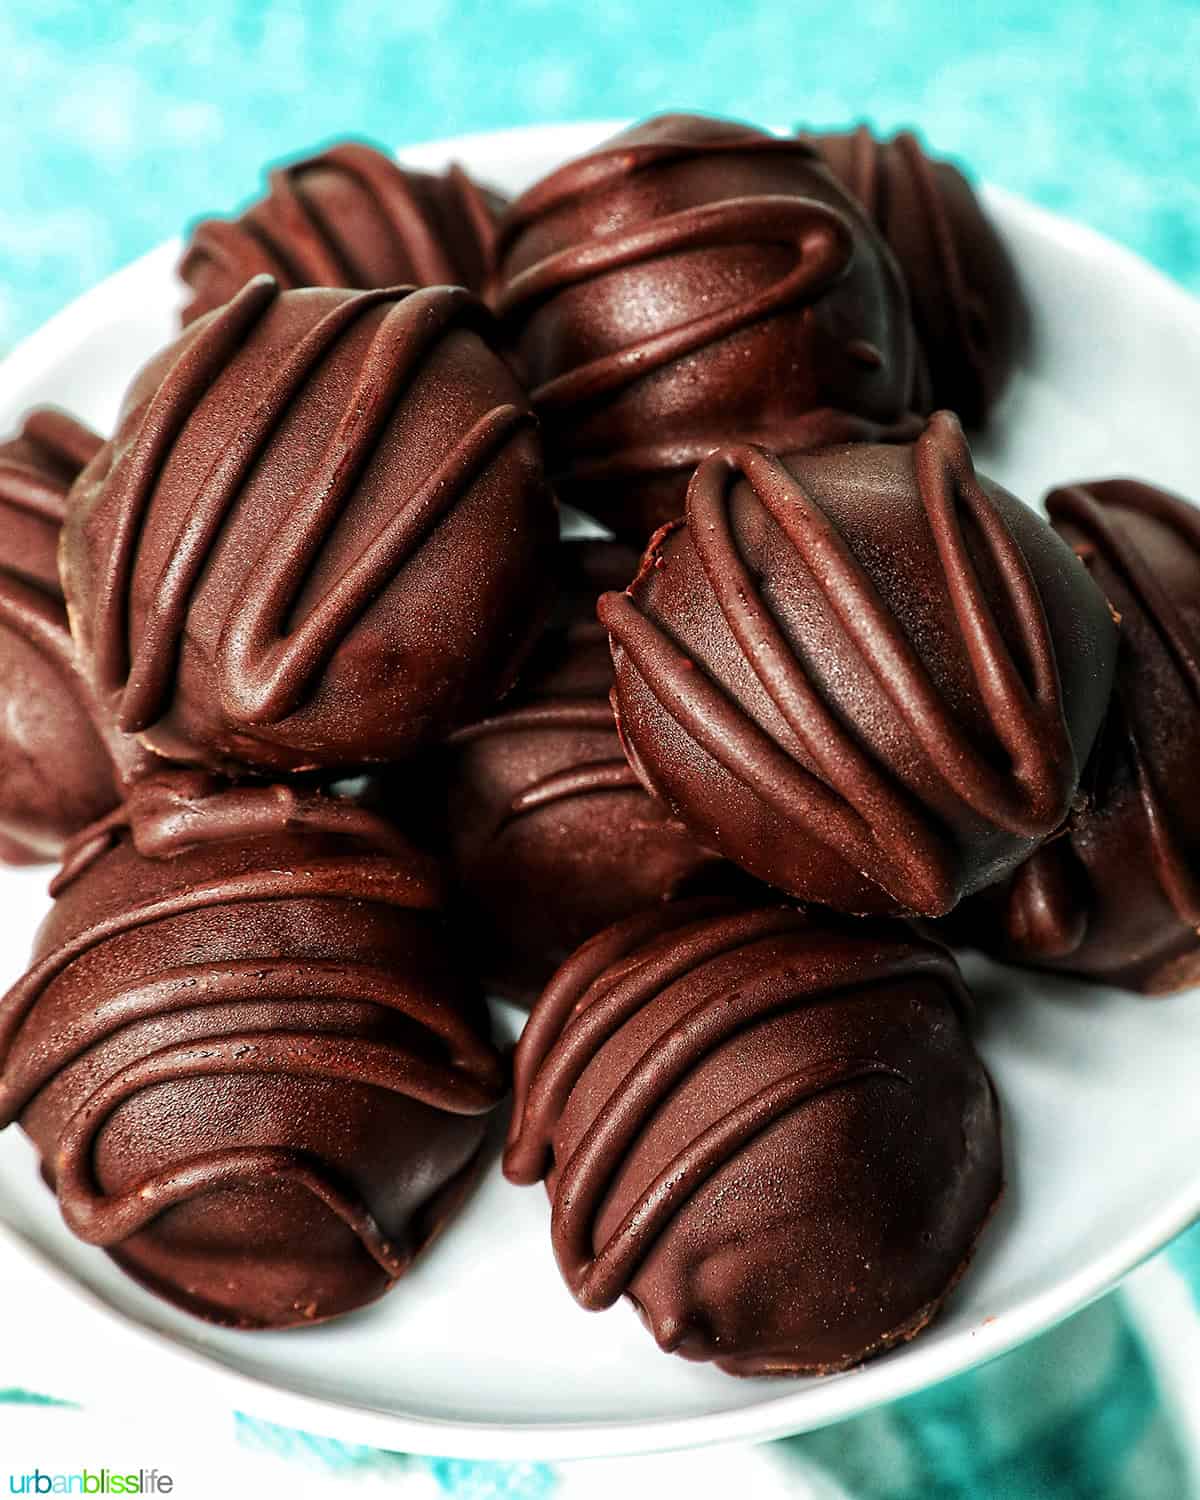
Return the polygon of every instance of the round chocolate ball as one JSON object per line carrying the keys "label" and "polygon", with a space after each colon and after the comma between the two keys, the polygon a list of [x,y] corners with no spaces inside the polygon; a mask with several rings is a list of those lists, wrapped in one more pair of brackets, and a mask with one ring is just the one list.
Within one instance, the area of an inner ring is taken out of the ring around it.
{"label": "round chocolate ball", "polygon": [[530,1005],[559,964],[589,936],[644,907],[739,879],[735,868],[698,844],[666,808],[644,790],[622,753],[609,700],[613,669],[605,633],[594,616],[598,593],[627,584],[637,570],[638,554],[617,543],[569,540],[560,550],[560,608],[514,692],[488,716],[451,736],[445,767],[451,863],[458,883],[464,929],[470,931],[475,962],[488,989]]}
{"label": "round chocolate ball", "polygon": [[178,271],[191,294],[182,314],[184,325],[230,300],[255,274],[269,274],[286,288],[321,286],[366,289],[405,286],[461,285],[479,291],[492,270],[496,222],[505,200],[475,182],[457,165],[438,175],[402,167],[388,154],[364,142],[343,141],[307,158],[274,168],[267,176],[267,193],[234,218],[204,219],[191,229]]}
{"label": "round chocolate ball", "polygon": [[985,892],[954,915],[954,934],[999,956],[1155,995],[1200,981],[1200,796],[1195,781],[1200,758],[1200,515],[1188,501],[1136,480],[1112,479],[1058,488],[1046,499],[1053,526],[1086,565],[1121,622],[1115,685],[1106,722],[1084,779],[1085,796],[1074,809],[1065,835],[1044,846],[1005,884]]}
{"label": "round chocolate ball", "polygon": [[563,1279],[582,1306],[598,1310],[628,1295],[662,1349],[740,1375],[820,1373],[847,1368],[921,1331],[961,1275],[1003,1186],[1000,1126],[994,1091],[966,1030],[968,998],[951,955],[896,922],[857,922],[784,906],[735,906],[709,901],[644,913],[597,936],[562,967],[534,1010],[515,1056],[515,1111],[504,1161],[509,1180],[524,1184],[544,1178],[553,1205],[552,1238]]}
{"label": "round chocolate ball", "polygon": [[18,1121],[37,1146],[68,1226],[158,1295],[207,1320],[246,1329],[309,1324],[355,1309],[385,1292],[454,1212],[474,1178],[490,1112],[506,1091],[505,1072],[489,1038],[485,1009],[453,963],[440,921],[438,875],[390,826],[353,804],[283,787],[224,789],[196,772],[140,782],[126,809],[80,835],[56,884],[57,902],[38,935],[31,970],[0,1004],[0,1125]]}
{"label": "round chocolate ball", "polygon": [[904,912],[941,916],[966,895],[1006,876],[1064,823],[1107,704],[1116,634],[1107,604],[1074,554],[1037,515],[997,485],[977,475],[957,420],[940,412],[914,445],[850,445],[781,459],[749,446],[724,451],[701,464],[689,490],[686,519],[660,532],[627,594],[605,594],[598,609],[612,639],[618,728],[640,777],[698,837],[759,878],[799,898],[855,913]]}
{"label": "round chocolate ball", "polygon": [[102,444],[100,437],[61,411],[45,408],[29,412],[18,434],[0,444],[0,859],[15,864],[54,858],[71,835],[106,812],[115,804],[114,772],[106,747],[92,721],[91,693],[77,663],[58,577],[57,550],[69,484]]}
{"label": "round chocolate ball", "polygon": [[467,291],[445,288],[359,292],[313,289],[286,292],[261,276],[220,310],[197,322],[141,371],[128,392],[116,432],[74,487],[64,535],[63,578],[81,659],[115,724],[165,759],[216,769],[290,772],[400,761],[478,715],[511,685],[549,610],[557,516],[543,476],[540,444],[525,396],[492,346],[494,327],[484,307]]}
{"label": "round chocolate ball", "polygon": [[982,425],[1011,375],[1026,335],[1027,315],[1014,265],[1000,236],[966,178],[953,164],[927,154],[916,136],[905,130],[888,139],[879,139],[864,125],[849,132],[807,135],[839,182],[862,206],[896,258],[908,287],[914,323],[930,378],[933,406],[951,408],[970,426]]}
{"label": "round chocolate ball", "polygon": [[647,120],[553,173],[516,200],[501,223],[495,303],[544,423],[551,470],[561,496],[636,541],[681,512],[689,474],[697,462],[722,442],[755,440],[782,449],[911,432],[918,385],[916,346],[906,296],[896,265],[874,229],[808,145],[726,121],[686,114]]}

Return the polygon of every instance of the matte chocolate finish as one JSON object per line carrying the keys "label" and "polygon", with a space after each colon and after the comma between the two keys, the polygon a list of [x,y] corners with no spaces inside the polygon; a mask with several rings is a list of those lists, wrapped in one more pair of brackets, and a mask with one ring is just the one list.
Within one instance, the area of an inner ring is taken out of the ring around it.
{"label": "matte chocolate finish", "polygon": [[64,538],[63,579],[82,661],[117,725],[166,759],[218,769],[306,770],[399,761],[481,712],[511,685],[547,614],[557,528],[555,506],[543,479],[540,444],[525,396],[490,345],[494,330],[485,308],[466,291],[445,288],[354,293],[323,289],[282,292],[266,276],[250,282],[228,306],[197,322],[140,373],[127,395],[116,434],[74,487]]}
{"label": "matte chocolate finish", "polygon": [[560,495],[638,542],[681,511],[688,478],[695,463],[722,442],[757,441],[787,450],[852,439],[913,434],[909,413],[917,397],[917,358],[907,299],[896,265],[858,206],[844,193],[810,147],[735,123],[697,116],[669,115],[645,121],[550,175],[517,199],[501,223],[497,305],[545,425],[551,468]]}
{"label": "matte chocolate finish", "polygon": [[605,594],[598,609],[613,641],[618,727],[637,773],[697,835],[756,876],[790,893],[849,912],[909,911],[934,916],[1010,872],[1064,822],[1108,701],[1116,634],[1104,599],[1068,547],[1027,506],[976,473],[956,419],[940,412],[915,445],[854,445],[779,460],[760,449],[732,448],[701,464],[689,489],[687,518],[657,535],[628,594]]}
{"label": "matte chocolate finish", "polygon": [[531,1016],[515,1057],[515,1111],[504,1163],[510,1181],[545,1180],[553,1203],[553,1243],[560,1270],[579,1303],[595,1310],[629,1295],[662,1349],[742,1375],[824,1372],[849,1367],[922,1330],[960,1275],[1003,1185],[1000,1134],[995,1094],[963,1024],[968,999],[952,957],[897,923],[853,923],[815,911],[701,902],[647,912],[596,937],[562,967]]}
{"label": "matte chocolate finish", "polygon": [[1046,499],[1053,526],[1081,557],[1121,620],[1116,682],[1106,725],[1084,779],[1088,797],[1073,813],[1067,836],[1046,845],[1003,886],[985,893],[956,916],[954,934],[1009,959],[1075,974],[1154,995],[1200,982],[1200,643],[1200,514],[1184,500],[1138,481],[1114,479],[1056,489]]}
{"label": "matte chocolate finish", "polygon": [[386,824],[355,805],[277,787],[225,791],[195,772],[139,783],[128,808],[80,836],[56,885],[58,901],[39,933],[31,969],[0,1004],[0,1125],[19,1120],[38,1147],[67,1224],[159,1295],[208,1320],[243,1328],[312,1323],[356,1308],[385,1292],[455,1209],[473,1178],[490,1111],[506,1091],[504,1071],[488,1036],[485,1011],[451,962],[438,916],[438,875]]}
{"label": "matte chocolate finish", "polygon": [[401,167],[390,155],[363,142],[345,140],[314,155],[268,171],[266,194],[234,219],[206,219],[192,227],[178,272],[193,294],[182,313],[184,325],[230,300],[254,275],[267,273],[287,288],[321,286],[366,289],[402,286],[462,285],[480,291],[493,266],[496,221],[506,201],[475,182],[457,165],[438,175]]}
{"label": "matte chocolate finish", "polygon": [[699,846],[663,805],[646,793],[622,753],[609,700],[613,672],[605,633],[594,616],[600,590],[623,587],[637,571],[638,554],[616,543],[572,540],[561,547],[561,608],[515,691],[494,713],[452,736],[447,761],[447,796],[451,856],[478,965],[488,989],[530,1005],[559,964],[589,936],[644,907],[741,878],[727,862]]}
{"label": "matte chocolate finish", "polygon": [[67,491],[73,479],[101,446],[101,438],[64,413],[44,407],[28,414],[19,434],[0,444],[0,859],[17,864],[53,858],[72,834],[110,809],[116,800],[112,766],[101,738],[91,723],[89,689],[77,666],[58,577],[57,550]]}
{"label": "matte chocolate finish", "polygon": [[839,182],[863,206],[896,258],[907,284],[915,326],[932,383],[932,406],[951,408],[970,426],[981,426],[1010,377],[1026,335],[1028,318],[1012,259],[967,179],[951,163],[928,155],[915,135],[905,130],[886,140],[875,137],[865,125],[848,132],[807,135]]}

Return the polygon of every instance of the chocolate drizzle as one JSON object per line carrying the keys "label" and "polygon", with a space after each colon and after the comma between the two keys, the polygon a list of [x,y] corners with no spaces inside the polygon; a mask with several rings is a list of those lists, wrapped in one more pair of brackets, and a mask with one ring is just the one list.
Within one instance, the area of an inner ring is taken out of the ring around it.
{"label": "chocolate drizzle", "polygon": [[[1165,584],[1095,495],[1117,506],[1137,511],[1168,528],[1178,543],[1200,558],[1200,517],[1192,506],[1163,491],[1131,481],[1119,481],[1113,486],[1074,485],[1053,491],[1046,500],[1052,522],[1087,536],[1087,547],[1102,554],[1109,573],[1117,575],[1171,661],[1179,684],[1187,695],[1193,714],[1200,714],[1200,634]],[[1152,856],[1150,866],[1165,897],[1179,921],[1192,930],[1200,928],[1200,884],[1174,830],[1175,817],[1156,782],[1149,756],[1138,739],[1149,726],[1139,726],[1137,712],[1128,704],[1129,685],[1119,679],[1114,690],[1115,716],[1125,734]]]}
{"label": "chocolate drizzle", "polygon": [[[456,289],[374,290],[352,295],[310,292],[282,293],[271,279],[260,276],[184,340],[143,407],[130,413],[113,448],[110,468],[98,476],[88,499],[103,515],[109,535],[99,554],[83,521],[75,534],[92,552],[90,598],[79,603],[92,637],[98,686],[122,731],[146,736],[171,713],[180,681],[181,653],[215,554],[236,534],[248,548],[236,590],[223,600],[203,647],[208,689],[201,711],[224,725],[219,741],[211,734],[188,755],[168,725],[147,742],[167,757],[223,764],[221,740],[237,740],[233,759],[274,765],[281,739],[297,746],[288,768],[355,762],[354,752],[310,748],[301,719],[330,698],[330,663],[447,517],[499,465],[521,432],[531,438],[532,415],[494,355],[478,351],[496,390],[513,395],[480,410],[440,456],[431,442],[428,472],[406,468],[407,493],[369,530],[351,539],[344,528],[363,476],[433,354],[464,334],[490,337],[488,314],[469,293]],[[255,522],[247,513],[281,426],[365,318],[372,329],[323,442],[303,469],[287,473],[288,507],[267,537],[246,536]],[[210,455],[201,417],[235,357],[277,311],[299,318],[299,331],[257,388],[236,394],[245,414]],[[182,451],[204,465],[186,506],[168,494],[175,521],[160,520],[164,468]],[[162,562],[137,619],[131,617],[136,575]],[[523,454],[506,461],[551,520],[549,501],[521,468]],[[345,555],[333,566],[329,543],[339,528]],[[519,547],[536,547],[539,527],[530,526]],[[323,304],[286,304],[288,297],[327,298]],[[381,726],[381,733],[403,737],[409,725]],[[314,570],[322,569],[324,590],[314,599]],[[509,609],[536,610],[536,598]],[[343,739],[349,728],[342,722],[332,730]]]}
{"label": "chocolate drizzle", "polygon": [[68,487],[101,446],[101,438],[63,412],[46,407],[28,413],[18,434],[0,445],[0,694],[5,706],[0,733],[0,857],[19,862],[52,856],[76,828],[102,813],[115,799],[113,774],[104,745],[91,722],[92,696],[76,659],[58,577],[57,552]]}
{"label": "chocolate drizzle", "polygon": [[[119,721],[126,733],[146,729],[162,713],[194,589],[222,525],[237,501],[241,484],[309,374],[353,322],[371,308],[393,300],[397,304],[379,325],[343,417],[319,465],[301,488],[289,523],[251,569],[242,599],[231,607],[223,628],[219,661],[224,711],[241,724],[271,724],[296,711],[321,669],[386,581],[397,574],[439,520],[530,414],[508,404],[487,412],[399,510],[389,530],[380,534],[297,628],[284,633],[311,562],[345,505],[346,495],[417,367],[453,325],[478,323],[478,304],[465,294],[435,290],[409,294],[424,304],[418,315],[392,292],[368,292],[331,310],[296,347],[240,432],[240,443],[222,454],[175,543],[121,690]],[[152,497],[155,429],[175,435],[246,332],[244,321],[262,315],[279,293],[273,282],[256,280],[213,322],[211,359],[198,360],[208,378],[200,388],[182,362],[173,368],[154,399],[155,406],[171,413],[169,426],[158,428],[154,410],[146,416],[144,447],[114,479],[122,543],[112,555],[112,582],[106,590],[100,629],[105,644],[106,686],[118,686],[124,608],[136,544]]]}
{"label": "chocolate drizzle", "polygon": [[836,178],[863,207],[895,255],[908,285],[916,327],[932,379],[931,405],[953,408],[969,426],[981,425],[1006,384],[1024,338],[1027,317],[1010,257],[966,179],[949,163],[928,155],[913,132],[901,131],[888,140],[876,138],[868,127],[861,125],[846,133],[812,134],[803,137],[819,151]]}
{"label": "chocolate drizzle", "polygon": [[[590,1310],[609,1307],[622,1295],[635,1295],[664,1349],[715,1359],[734,1373],[763,1373],[764,1367],[800,1369],[823,1363],[804,1347],[761,1349],[772,1333],[756,1325],[752,1338],[759,1348],[729,1347],[706,1323],[706,1274],[696,1262],[689,1284],[660,1286],[669,1240],[685,1237],[696,1198],[743,1153],[751,1160],[762,1137],[788,1119],[798,1120],[815,1100],[845,1091],[884,1088],[923,1097],[929,1086],[928,1066],[893,1036],[886,1051],[851,1017],[865,990],[900,994],[941,994],[963,1022],[970,1001],[950,955],[884,923],[865,926],[856,943],[851,927],[789,908],[739,909],[710,900],[644,914],[599,935],[561,968],[537,1006],[515,1057],[515,1110],[503,1166],[511,1181],[528,1184],[545,1177],[553,1204],[552,1236],[560,1270],[577,1300]],[[791,1032],[810,1039],[791,1054],[758,1050],[760,1084],[733,1068],[713,1072],[725,1050],[754,1032],[816,1007],[822,1015]],[[683,1108],[694,1080],[709,1063],[707,1089],[718,1076],[727,1080],[718,1100],[707,1101],[689,1136],[656,1133],[660,1111]],[[719,1216],[701,1208],[697,1218],[715,1265],[720,1260]],[[746,1257],[755,1256],[754,1229],[741,1222],[727,1231]],[[974,1113],[970,1130],[982,1128],[978,1162],[998,1148]],[[626,1180],[634,1153],[641,1153],[636,1189]],[[976,1219],[957,1243],[959,1258],[979,1227]],[[994,1175],[978,1206],[984,1212],[999,1186]],[[953,1258],[942,1276],[951,1281],[960,1267]],[[771,1214],[784,1212],[771,1185]],[[601,1091],[596,1069],[613,1085]],[[788,1307],[771,1313],[786,1323]],[[563,1130],[577,1108],[585,1113]],[[647,1140],[657,1143],[646,1161]]]}
{"label": "chocolate drizzle", "polygon": [[[940,574],[919,586],[946,593],[988,732],[968,731],[898,616],[891,611],[828,506],[782,462],[758,449],[738,448],[715,454],[698,469],[689,490],[686,532],[674,529],[693,548],[708,593],[747,669],[775,709],[785,736],[756,719],[714,671],[698,664],[672,638],[670,624],[640,602],[662,555],[670,559],[672,529],[659,537],[629,594],[604,596],[599,609],[618,657],[618,706],[625,695],[623,662],[684,734],[758,799],[882,887],[901,907],[933,915],[952,907],[961,891],[962,859],[952,824],[906,786],[810,674],[784,620],[771,611],[771,580],[755,576],[735,533],[731,498],[738,479],[786,539],[794,566],[817,584],[855,662],[903,723],[940,788],[939,798],[1016,841],[1040,842],[1065,818],[1078,777],[1051,631],[1031,566],[1005,515],[977,477],[956,419],[943,412],[933,418],[914,449],[914,475],[924,524],[933,541]],[[636,764],[661,793],[634,728],[629,730]],[[986,590],[978,569],[985,557],[992,586]],[[978,545],[967,546],[966,523]]]}
{"label": "chocolate drizzle", "polygon": [[1200,827],[1191,786],[1200,719],[1200,517],[1186,501],[1135,480],[1110,480],[1062,487],[1046,498],[1052,524],[1077,552],[1121,619],[1122,643],[1107,723],[1088,775],[1088,797],[1074,810],[1064,837],[1035,854],[1002,892],[985,894],[955,925],[956,934],[1001,954],[1154,993],[1192,983],[1200,961]]}
{"label": "chocolate drizzle", "polygon": [[749,291],[742,301],[701,315],[562,373],[532,390],[532,400],[547,415],[617,392],[646,375],[795,304],[812,304],[846,272],[853,252],[852,229],[843,216],[828,204],[776,195],[706,204],[665,216],[629,232],[606,235],[550,256],[508,282],[496,303],[497,315],[515,322],[529,316],[530,309],[567,288],[658,257],[694,250],[749,243],[786,244],[794,248],[796,264],[785,276],[760,289]]}
{"label": "chocolate drizzle", "polygon": [[[47,407],[33,410],[26,415],[19,436],[0,446],[0,505],[19,509],[46,522],[56,533],[64,518],[66,494],[72,480],[91,460],[102,445],[100,437],[66,413]],[[46,578],[45,585],[57,587],[57,580]]]}
{"label": "chocolate drizzle", "polygon": [[[567,732],[579,730],[614,735],[612,712],[607,703],[583,698],[548,701],[515,708],[466,727],[451,737],[450,745],[460,747],[487,737],[520,734],[528,731]],[[608,791],[640,790],[639,780],[622,755],[566,766],[530,782],[514,794],[495,832],[499,832],[516,818],[544,808],[553,802]]]}
{"label": "chocolate drizzle", "polygon": [[531,1003],[556,966],[585,938],[632,912],[734,878],[726,865],[696,843],[642,787],[621,750],[608,696],[613,678],[606,635],[594,618],[596,597],[601,588],[626,583],[637,568],[637,554],[612,542],[574,541],[560,547],[561,606],[512,695],[487,717],[454,733],[447,744],[447,809],[451,860],[487,986],[522,1003]]}
{"label": "chocolate drizzle", "polygon": [[[353,1234],[389,1282],[400,1275],[450,1202],[472,1174],[483,1125],[439,1145],[435,1120],[486,1116],[504,1093],[505,1073],[478,1017],[443,976],[430,917],[441,897],[437,872],[384,822],[361,808],[284,788],[226,788],[185,773],[138,786],[130,806],[78,840],[79,850],[29,972],[0,1004],[0,1127],[24,1119],[45,1151],[50,1113],[54,1148],[47,1162],[67,1223],[81,1239],[133,1257],[134,1274],[151,1275],[144,1239],[166,1215],[202,1197],[239,1191],[269,1194],[284,1183],[312,1195]],[[193,1089],[207,1079],[216,1088],[240,1087],[249,1109],[264,1087],[284,1095],[310,1084],[340,1088],[351,1111],[373,1090],[420,1106],[423,1136],[365,1143],[374,1154],[352,1163],[338,1154],[357,1151],[355,1115],[334,1129],[318,1114],[301,1122],[312,1144],[237,1141],[238,1130],[255,1133],[250,1117],[201,1116],[203,1145],[136,1174],[125,1188],[106,1188],[98,1176],[101,1142],[120,1118],[127,1123],[156,1091]],[[272,1292],[221,1280],[220,1263],[211,1272],[214,1290],[158,1285],[160,1291],[219,1320],[271,1323],[293,1320]],[[359,1182],[387,1181],[387,1160],[433,1195],[430,1225],[381,1223]],[[346,939],[324,959],[304,952],[306,912],[345,913]],[[221,951],[196,952],[186,933],[203,913]],[[87,968],[86,1005],[62,1012],[77,964]],[[270,956],[255,947],[272,928],[272,903],[283,921]],[[379,1294],[375,1279],[354,1282],[353,1298]],[[318,1317],[337,1309],[323,1306],[320,1273],[314,1270]],[[157,966],[146,967],[147,939],[156,945]],[[40,1021],[44,1004],[57,1019],[49,1028]],[[246,933],[238,956],[238,923]]]}
{"label": "chocolate drizzle", "polygon": [[270,171],[267,194],[235,220],[207,219],[193,227],[179,272],[194,294],[182,317],[186,324],[229,299],[254,275],[268,273],[284,288],[319,286],[365,289],[402,284],[464,286],[479,291],[493,264],[496,216],[502,204],[455,165],[440,176],[405,169],[379,150],[358,142],[342,142],[315,156]]}
{"label": "chocolate drizzle", "polygon": [[623,535],[640,538],[681,508],[687,471],[723,440],[759,441],[790,450],[843,441],[913,436],[919,424],[910,414],[915,369],[905,297],[893,266],[862,216],[804,144],[702,116],[668,116],[639,125],[548,177],[519,198],[501,222],[495,307],[531,380],[533,402],[545,422],[555,482],[564,498],[593,512]]}

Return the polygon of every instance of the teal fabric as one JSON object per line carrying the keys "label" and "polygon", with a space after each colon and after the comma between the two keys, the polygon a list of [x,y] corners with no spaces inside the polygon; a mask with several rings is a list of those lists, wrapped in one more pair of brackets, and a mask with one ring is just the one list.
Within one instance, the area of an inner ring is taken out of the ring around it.
{"label": "teal fabric", "polygon": [[1200,1307],[1200,1224],[1174,1242],[1169,1252],[1170,1258],[1180,1271],[1188,1280],[1195,1293],[1198,1307]]}
{"label": "teal fabric", "polygon": [[[1155,1370],[1154,1347],[1117,1293],[1011,1354],[943,1384],[852,1421],[773,1444],[766,1473],[778,1480],[778,1495],[804,1495],[803,1481],[823,1475],[854,1500],[1123,1500],[1188,1500],[1200,1434],[1178,1429],[1164,1407]],[[244,1445],[343,1473],[369,1468],[394,1474],[402,1491],[404,1479],[429,1472],[453,1500],[568,1500],[580,1465],[476,1463],[412,1458],[316,1440],[305,1434],[240,1416],[238,1434]],[[1192,1231],[1178,1249],[1200,1248],[1200,1231]],[[1191,1285],[1200,1296],[1200,1266]]]}
{"label": "teal fabric", "polygon": [[1196,106],[1200,11],[1195,0],[993,0],[985,6],[934,0],[806,0],[725,0],[709,7],[682,0],[284,0],[208,0],[200,7],[150,0],[5,0],[0,7],[0,143],[0,349],[30,331],[69,299],[205,211],[226,210],[254,192],[262,163],[340,133],[357,132],[394,144],[519,123],[646,114],[669,107],[703,108],[775,123],[834,123],[865,115],[884,128],[918,121],[933,144],[968,161],[977,173],[1100,228],[1200,288],[1200,113]]}

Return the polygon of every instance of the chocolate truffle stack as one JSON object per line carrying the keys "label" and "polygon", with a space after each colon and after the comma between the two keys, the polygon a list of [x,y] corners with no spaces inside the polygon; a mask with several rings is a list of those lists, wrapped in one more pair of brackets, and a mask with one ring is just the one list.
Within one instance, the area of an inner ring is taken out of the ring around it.
{"label": "chocolate truffle stack", "polygon": [[[201,1316],[237,1327],[276,1327],[336,1316],[379,1296],[451,1217],[468,1188],[505,1082],[479,983],[533,1008],[517,1049],[507,1175],[548,1187],[554,1252],[571,1293],[589,1309],[629,1297],[662,1348],[742,1375],[841,1370],[920,1332],[961,1276],[1004,1185],[998,1103],[970,1036],[971,1003],[952,955],[908,919],[928,918],[1020,959],[1162,989],[1194,974],[1199,910],[1186,773],[1197,730],[1196,522],[1184,504],[1135,484],[1076,487],[1051,497],[1052,527],[976,470],[961,427],[986,421],[1016,361],[1025,315],[1008,255],[965,179],[906,135],[777,137],[731,122],[670,114],[624,132],[504,205],[461,173],[417,174],[354,142],[275,170],[260,203],[195,229],[180,268],[191,293],[182,336],[134,379],[110,442],[50,441],[42,418],[0,467],[0,500],[21,510],[11,619],[53,618],[53,672],[0,636],[0,687],[82,739],[26,738],[41,773],[68,762],[51,804],[0,798],[4,847],[51,854],[74,833],[30,971],[0,1006],[0,1124],[18,1120],[36,1143],[69,1225],[153,1290]],[[619,541],[560,541],[547,469],[558,494],[617,533]],[[1148,872],[1135,902],[1118,899],[1115,872],[1136,855]]]}
{"label": "chocolate truffle stack", "polygon": [[556,518],[526,397],[496,352],[490,315],[464,288],[287,291],[257,276],[147,365],[129,388],[114,437],[96,451],[70,490],[61,543],[61,574],[75,641],[69,658],[96,721],[130,769],[120,809],[83,830],[69,849],[29,972],[0,1006],[0,1122],[19,1121],[37,1145],[68,1224],[154,1291],[203,1317],[238,1327],[277,1327],[335,1317],[380,1295],[455,1212],[476,1172],[488,1118],[507,1088],[478,988],[453,955],[440,868],[372,811],[324,792],[314,778],[407,759],[486,707],[511,684],[550,610]]}

